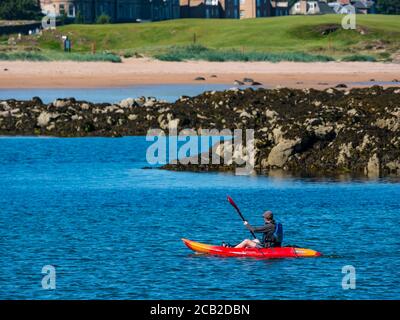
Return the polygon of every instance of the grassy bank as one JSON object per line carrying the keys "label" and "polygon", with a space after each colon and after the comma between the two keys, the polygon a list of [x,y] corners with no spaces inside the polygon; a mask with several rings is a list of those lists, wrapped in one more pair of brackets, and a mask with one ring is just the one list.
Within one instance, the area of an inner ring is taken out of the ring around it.
{"label": "grassy bank", "polygon": [[84,53],[67,53],[47,51],[43,52],[33,52],[15,51],[13,52],[0,52],[0,60],[13,61],[18,61],[16,60],[25,61],[79,61],[86,62],[103,61],[112,62],[116,63],[121,62],[121,58],[117,55],[108,53],[98,53],[94,54]]}
{"label": "grassy bank", "polygon": [[[207,48],[208,52],[202,52],[206,59],[225,60],[229,59],[278,61],[287,59],[295,61],[305,59],[315,59],[307,55],[323,57],[332,57],[339,60],[346,56],[362,60],[361,56],[368,56],[378,60],[388,60],[392,54],[400,49],[400,16],[362,15],[357,15],[357,30],[345,30],[340,26],[342,15],[323,15],[319,16],[295,16],[238,20],[224,19],[182,19],[150,23],[142,23],[99,25],[78,25],[74,24],[61,27],[54,31],[45,32],[42,36],[36,39],[34,45],[41,50],[47,50],[56,51],[60,50],[60,37],[67,34],[72,39],[74,52],[89,53],[94,43],[98,51],[111,51],[117,54],[131,56],[137,53],[157,57],[166,60],[185,56],[189,58],[199,59],[198,53],[193,57],[179,49],[195,44]],[[228,55],[225,59],[222,54]],[[29,45],[33,44],[31,39]]]}

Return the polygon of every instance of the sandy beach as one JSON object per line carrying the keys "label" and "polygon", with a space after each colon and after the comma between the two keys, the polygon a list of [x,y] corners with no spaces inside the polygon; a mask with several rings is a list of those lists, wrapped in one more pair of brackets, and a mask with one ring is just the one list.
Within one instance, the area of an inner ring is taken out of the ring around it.
{"label": "sandy beach", "polygon": [[[260,62],[211,62],[201,61],[179,62],[166,62],[143,58],[141,59],[125,59],[123,63],[97,62],[72,62],[68,61],[54,62],[0,61],[0,88],[58,88],[62,87],[77,88],[112,87],[151,84],[175,84],[208,83],[231,84],[235,81],[248,77],[271,87],[282,86],[295,88],[310,87],[318,88],[334,86],[339,83],[355,83],[351,86],[363,86],[357,82],[368,82],[372,80],[379,82],[389,82],[396,79],[400,81],[400,64],[360,62],[341,62],[307,63],[283,62],[278,63]],[[195,80],[196,77],[205,77],[204,81]]]}

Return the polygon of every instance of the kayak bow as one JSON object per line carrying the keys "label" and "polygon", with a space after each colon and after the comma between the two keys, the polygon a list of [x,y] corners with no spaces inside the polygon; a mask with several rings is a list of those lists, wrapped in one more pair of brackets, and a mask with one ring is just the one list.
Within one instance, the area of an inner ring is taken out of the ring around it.
{"label": "kayak bow", "polygon": [[209,254],[216,255],[234,257],[245,257],[268,258],[266,259],[275,258],[300,257],[317,257],[322,254],[314,250],[304,248],[286,247],[264,248],[237,248],[218,246],[205,244],[193,241],[186,239],[182,239],[185,245],[190,249],[196,252]]}

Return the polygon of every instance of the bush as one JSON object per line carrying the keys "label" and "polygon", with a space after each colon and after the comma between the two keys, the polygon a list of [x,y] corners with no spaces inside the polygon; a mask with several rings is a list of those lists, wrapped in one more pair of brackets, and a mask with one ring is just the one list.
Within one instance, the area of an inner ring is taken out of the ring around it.
{"label": "bush", "polygon": [[[84,61],[88,62],[93,61],[103,61],[107,62],[120,63],[122,62],[121,58],[117,55],[110,53],[98,53],[94,54],[82,53],[72,53],[74,54],[67,55],[63,57],[65,60],[80,61]],[[62,60],[64,59],[60,59],[58,60]]]}
{"label": "bush", "polygon": [[133,58],[131,57],[139,58],[143,58],[143,55],[138,52],[134,50],[128,49],[129,50],[125,50],[119,55],[121,55],[125,58]]}
{"label": "bush", "polygon": [[49,61],[49,58],[40,53],[26,52],[21,51],[21,52],[1,53],[0,51],[0,60],[7,60],[11,61],[18,60],[37,61]]}
{"label": "bush", "polygon": [[99,24],[109,24],[111,21],[110,15],[109,17],[108,15],[103,13],[104,14],[102,14],[97,18],[96,23]]}
{"label": "bush", "polygon": [[341,59],[342,61],[351,62],[357,61],[368,62],[375,62],[377,61],[375,57],[367,55],[355,54],[357,55],[352,55],[346,56]]}
{"label": "bush", "polygon": [[65,13],[63,14],[58,17],[57,18],[57,25],[65,25],[69,18],[68,17]]}

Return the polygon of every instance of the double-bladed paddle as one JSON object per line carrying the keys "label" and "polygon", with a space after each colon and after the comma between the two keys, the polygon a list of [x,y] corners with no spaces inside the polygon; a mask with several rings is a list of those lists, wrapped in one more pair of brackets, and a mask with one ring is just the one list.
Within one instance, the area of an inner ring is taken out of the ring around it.
{"label": "double-bladed paddle", "polygon": [[[229,202],[236,210],[243,221],[247,221],[242,214],[240,210],[236,204],[230,196],[228,194],[227,199]],[[255,238],[253,239],[257,239],[257,238],[254,232],[250,230],[249,230],[252,235]]]}

